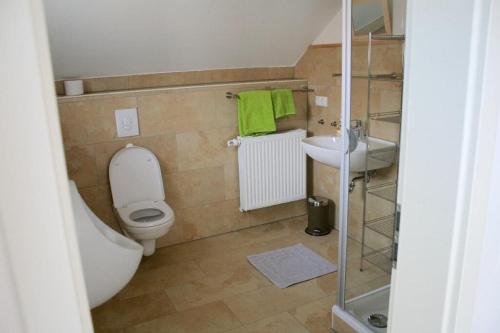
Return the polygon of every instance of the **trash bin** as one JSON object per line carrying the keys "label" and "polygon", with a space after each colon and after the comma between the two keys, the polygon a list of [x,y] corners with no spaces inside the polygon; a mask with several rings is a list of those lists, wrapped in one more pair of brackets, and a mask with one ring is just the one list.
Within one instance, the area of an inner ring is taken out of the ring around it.
{"label": "trash bin", "polygon": [[333,226],[332,219],[334,215],[330,212],[334,210],[334,204],[332,201],[330,206],[330,200],[326,198],[318,196],[312,196],[308,198],[308,224],[305,230],[305,232],[311,235],[316,236],[320,236],[329,234]]}

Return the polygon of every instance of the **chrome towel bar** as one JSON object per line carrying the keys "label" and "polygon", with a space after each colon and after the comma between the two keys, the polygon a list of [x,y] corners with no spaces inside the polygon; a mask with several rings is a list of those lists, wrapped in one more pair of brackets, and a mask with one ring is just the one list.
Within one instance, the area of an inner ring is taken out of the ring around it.
{"label": "chrome towel bar", "polygon": [[[314,89],[311,89],[307,87],[304,87],[300,89],[292,89],[292,92],[314,92]],[[226,98],[229,99],[238,99],[239,97],[239,95],[231,92],[226,92]],[[266,87],[265,90],[270,90],[274,88]],[[278,89],[277,87],[276,89]]]}

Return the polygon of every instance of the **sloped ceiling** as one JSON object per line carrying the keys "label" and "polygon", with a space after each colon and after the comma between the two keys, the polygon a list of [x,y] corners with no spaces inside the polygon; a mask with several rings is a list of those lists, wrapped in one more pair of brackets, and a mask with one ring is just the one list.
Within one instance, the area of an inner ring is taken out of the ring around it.
{"label": "sloped ceiling", "polygon": [[71,76],[94,77],[146,73],[188,71],[227,68],[293,66],[308,46],[322,31],[341,7],[341,0],[104,0],[45,0],[46,13],[55,75],[58,79]]}

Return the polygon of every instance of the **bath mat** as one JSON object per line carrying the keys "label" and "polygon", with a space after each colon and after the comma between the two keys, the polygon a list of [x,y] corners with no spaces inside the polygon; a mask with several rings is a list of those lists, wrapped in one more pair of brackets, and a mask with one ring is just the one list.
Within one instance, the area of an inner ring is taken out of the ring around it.
{"label": "bath mat", "polygon": [[323,275],[335,272],[337,270],[337,266],[329,262],[308,248],[301,244],[296,245],[254,255],[247,256],[247,258],[251,264],[279,288],[285,288],[295,284],[309,280]]}

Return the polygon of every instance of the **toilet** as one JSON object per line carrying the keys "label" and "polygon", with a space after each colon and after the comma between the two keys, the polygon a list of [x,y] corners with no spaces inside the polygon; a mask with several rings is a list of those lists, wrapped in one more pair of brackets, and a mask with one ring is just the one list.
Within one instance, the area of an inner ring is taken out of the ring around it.
{"label": "toilet", "polygon": [[114,154],[109,166],[109,176],[114,209],[122,230],[127,236],[140,242],[144,248],[144,257],[154,254],[156,240],[166,234],[174,223],[174,212],[164,200],[165,198],[163,182],[160,166],[157,158],[150,150],[130,144]]}

